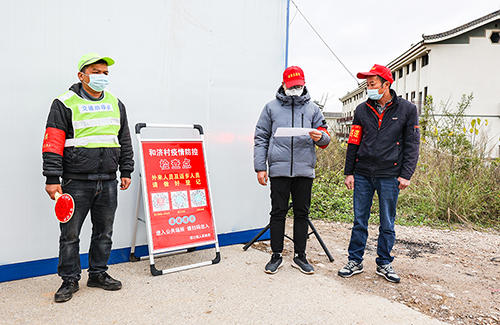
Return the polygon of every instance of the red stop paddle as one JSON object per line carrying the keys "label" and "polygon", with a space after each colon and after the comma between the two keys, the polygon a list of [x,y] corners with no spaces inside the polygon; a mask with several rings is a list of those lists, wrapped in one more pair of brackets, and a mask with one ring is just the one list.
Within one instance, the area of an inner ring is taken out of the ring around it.
{"label": "red stop paddle", "polygon": [[71,218],[73,214],[74,210],[74,201],[71,195],[69,194],[62,194],[62,195],[57,192],[55,194],[56,205],[55,203],[55,211],[56,217],[61,223],[65,223],[69,221]]}

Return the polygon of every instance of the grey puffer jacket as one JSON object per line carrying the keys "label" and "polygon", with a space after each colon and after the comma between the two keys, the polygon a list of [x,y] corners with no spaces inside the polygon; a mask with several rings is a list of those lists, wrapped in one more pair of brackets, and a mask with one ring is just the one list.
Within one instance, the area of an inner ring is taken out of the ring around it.
{"label": "grey puffer jacket", "polygon": [[[282,86],[277,91],[275,99],[266,104],[261,114],[255,129],[254,144],[254,168],[256,172],[267,171],[269,164],[269,177],[301,177],[314,178],[316,161],[315,145],[325,148],[329,143],[331,139],[326,131],[327,125],[322,113],[317,105],[310,100],[310,94],[305,86],[301,97],[293,96],[286,96]],[[289,137],[273,137],[278,127],[290,127],[319,129],[323,134],[319,141],[314,142],[309,135]]]}

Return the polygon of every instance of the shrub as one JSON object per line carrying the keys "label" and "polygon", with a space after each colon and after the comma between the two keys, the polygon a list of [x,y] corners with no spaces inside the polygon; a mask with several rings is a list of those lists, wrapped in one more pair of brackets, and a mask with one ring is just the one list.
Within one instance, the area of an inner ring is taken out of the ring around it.
{"label": "shrub", "polygon": [[450,223],[472,223],[483,226],[500,226],[500,173],[497,160],[487,160],[486,144],[485,137],[481,136],[487,125],[487,120],[481,125],[482,121],[478,118],[474,119],[469,123],[465,117],[465,113],[472,103],[473,94],[463,96],[456,109],[450,109],[449,104],[441,104],[441,114],[437,114],[432,98],[428,96],[427,103],[420,118],[422,131],[421,138],[421,147],[418,165],[409,190],[401,193],[399,203],[400,210],[407,214],[410,219],[424,216],[439,221]]}

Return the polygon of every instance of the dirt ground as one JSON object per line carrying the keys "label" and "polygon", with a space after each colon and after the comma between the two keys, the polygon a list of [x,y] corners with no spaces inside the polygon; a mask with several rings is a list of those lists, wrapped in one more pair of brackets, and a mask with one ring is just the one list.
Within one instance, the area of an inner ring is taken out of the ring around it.
{"label": "dirt ground", "polygon": [[[311,235],[308,241],[307,257],[314,266],[317,273],[331,277],[347,286],[401,303],[430,316],[452,324],[500,324],[500,233],[492,231],[488,233],[471,230],[442,230],[425,227],[410,227],[396,226],[396,242],[392,252],[395,257],[393,265],[402,280],[399,284],[389,283],[383,278],[375,274],[375,264],[378,229],[377,225],[370,225],[367,247],[365,253],[364,272],[347,279],[339,277],[336,272],[347,262],[347,249],[350,237],[351,224],[318,220],[313,220],[313,224],[335,260],[330,262],[315,236]],[[285,238],[284,256],[286,260],[290,260],[293,254],[293,243]],[[269,241],[256,242],[253,247],[270,253]],[[286,233],[291,236],[293,220],[288,219]]]}

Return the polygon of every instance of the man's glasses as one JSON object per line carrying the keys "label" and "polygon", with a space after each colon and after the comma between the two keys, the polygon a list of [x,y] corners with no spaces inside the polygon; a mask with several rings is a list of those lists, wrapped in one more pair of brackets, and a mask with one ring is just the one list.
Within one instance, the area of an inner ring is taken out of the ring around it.
{"label": "man's glasses", "polygon": [[300,90],[304,88],[304,86],[298,85],[290,87],[286,88],[288,89],[296,89]]}

